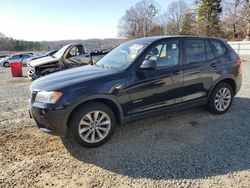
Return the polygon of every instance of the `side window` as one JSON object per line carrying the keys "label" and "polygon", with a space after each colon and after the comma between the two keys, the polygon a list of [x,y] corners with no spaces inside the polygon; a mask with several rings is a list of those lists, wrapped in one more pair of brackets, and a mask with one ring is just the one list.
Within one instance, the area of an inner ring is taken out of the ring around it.
{"label": "side window", "polygon": [[206,51],[204,41],[201,39],[185,39],[184,41],[184,45],[186,56],[186,63],[197,63],[206,61]]}
{"label": "side window", "polygon": [[221,41],[217,40],[212,40],[214,39],[210,40],[212,48],[216,57],[218,57],[225,54],[226,50],[225,46],[224,45]]}
{"label": "side window", "polygon": [[25,58],[29,58],[31,56],[27,54],[26,54],[22,56]]}
{"label": "side window", "polygon": [[179,41],[169,41],[161,44],[157,45],[150,50],[145,59],[152,60],[156,61],[156,66],[159,67],[171,67],[177,65],[178,65],[179,59]]}
{"label": "side window", "polygon": [[68,57],[69,58],[76,56],[80,56],[79,55],[85,54],[84,47],[81,45],[80,45],[73,47],[70,51]]}
{"label": "side window", "polygon": [[20,55],[16,55],[12,56],[12,59],[16,59],[20,58]]}
{"label": "side window", "polygon": [[78,51],[77,47],[74,47],[70,50],[69,55],[70,53],[70,57],[76,56],[78,52]]}
{"label": "side window", "polygon": [[206,39],[206,48],[207,56],[207,60],[211,60],[215,58],[214,54],[210,45],[208,41]]}

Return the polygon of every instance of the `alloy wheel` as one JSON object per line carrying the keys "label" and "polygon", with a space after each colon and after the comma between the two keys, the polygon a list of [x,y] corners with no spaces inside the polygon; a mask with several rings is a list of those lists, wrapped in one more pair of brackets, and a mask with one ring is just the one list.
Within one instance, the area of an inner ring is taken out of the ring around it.
{"label": "alloy wheel", "polygon": [[218,111],[225,111],[228,107],[230,105],[231,101],[232,98],[231,93],[229,89],[225,87],[222,88],[217,91],[214,102],[215,106]]}
{"label": "alloy wheel", "polygon": [[110,118],[105,112],[101,111],[92,111],[84,115],[84,116],[80,121],[78,128],[78,132],[80,136],[85,142],[90,143],[94,143],[99,142],[105,138],[108,134],[111,128],[111,122]]}

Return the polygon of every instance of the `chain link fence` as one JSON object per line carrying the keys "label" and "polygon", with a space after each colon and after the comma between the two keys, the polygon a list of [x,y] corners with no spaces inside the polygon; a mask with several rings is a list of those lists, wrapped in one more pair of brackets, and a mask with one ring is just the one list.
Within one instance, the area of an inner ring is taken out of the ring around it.
{"label": "chain link fence", "polygon": [[235,42],[228,42],[231,47],[235,50],[238,55],[243,56],[250,56],[250,41],[239,41]]}
{"label": "chain link fence", "polygon": [[250,62],[250,41],[234,41],[232,42],[228,42],[229,44],[241,58],[244,62]]}

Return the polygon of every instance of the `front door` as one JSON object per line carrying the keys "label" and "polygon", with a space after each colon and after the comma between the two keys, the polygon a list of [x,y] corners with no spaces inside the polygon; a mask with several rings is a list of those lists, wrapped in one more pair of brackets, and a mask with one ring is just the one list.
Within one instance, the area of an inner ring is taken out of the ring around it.
{"label": "front door", "polygon": [[151,60],[156,61],[156,69],[150,70],[145,70],[138,68],[138,72],[132,73],[136,75],[132,77],[132,85],[130,89],[131,95],[131,102],[130,109],[127,114],[132,114],[156,109],[161,108],[181,102],[182,98],[182,94],[183,76],[182,67],[180,59],[180,44],[179,40],[171,39],[159,43],[153,46],[148,52],[145,56],[145,60]]}
{"label": "front door", "polygon": [[23,56],[24,55],[15,55],[11,58],[11,62],[22,62]]}

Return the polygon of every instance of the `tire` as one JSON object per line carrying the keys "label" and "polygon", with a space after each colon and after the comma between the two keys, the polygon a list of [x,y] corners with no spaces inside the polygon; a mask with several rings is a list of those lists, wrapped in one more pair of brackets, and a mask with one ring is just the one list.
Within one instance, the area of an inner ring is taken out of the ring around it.
{"label": "tire", "polygon": [[5,62],[4,61],[3,66],[7,68],[8,66],[9,68],[9,62]]}
{"label": "tire", "polygon": [[100,146],[109,140],[109,139],[113,134],[115,129],[116,121],[115,116],[113,112],[109,107],[102,103],[97,102],[93,102],[91,103],[87,103],[83,105],[75,111],[71,117],[69,122],[69,126],[70,136],[79,144],[84,147],[96,147]]}
{"label": "tire", "polygon": [[224,82],[220,82],[222,83],[218,83],[213,89],[210,95],[209,100],[207,106],[208,111],[214,114],[223,114],[228,111],[232,104],[234,96],[234,93],[232,87],[228,84]]}

